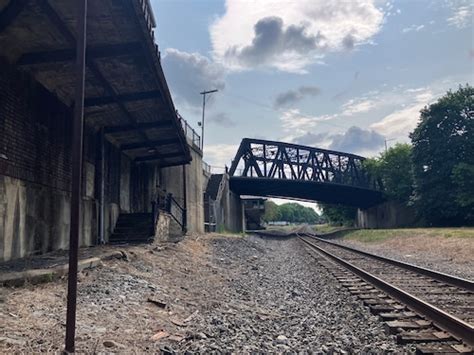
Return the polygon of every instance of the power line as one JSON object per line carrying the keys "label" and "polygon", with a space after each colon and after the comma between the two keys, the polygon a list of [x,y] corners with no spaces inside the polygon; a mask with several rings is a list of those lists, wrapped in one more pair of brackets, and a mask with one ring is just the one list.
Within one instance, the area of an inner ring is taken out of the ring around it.
{"label": "power line", "polygon": [[[287,112],[283,109],[279,109],[272,106],[244,96],[236,94],[232,94],[228,92],[225,92],[224,95],[238,99],[266,109],[272,112],[283,113]],[[346,125],[345,126],[341,125],[331,122],[323,120],[318,120],[315,122],[333,126],[339,128],[347,129],[350,127]],[[298,109],[298,116],[305,118],[312,118],[312,119],[316,118],[315,116],[302,112]]]}

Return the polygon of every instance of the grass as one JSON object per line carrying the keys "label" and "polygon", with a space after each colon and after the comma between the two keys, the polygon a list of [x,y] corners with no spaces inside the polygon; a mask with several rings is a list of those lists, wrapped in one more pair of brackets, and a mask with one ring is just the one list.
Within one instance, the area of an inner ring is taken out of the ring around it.
{"label": "grass", "polygon": [[396,237],[405,237],[407,238],[420,236],[424,237],[453,238],[474,238],[474,228],[409,228],[405,229],[376,229],[378,230],[371,229],[359,230],[348,232],[343,239],[359,241],[365,243],[375,243],[382,242],[388,239]]}
{"label": "grass", "polygon": [[345,229],[347,227],[341,226],[336,226],[328,224],[318,224],[316,225],[311,225],[311,226],[315,233],[325,234],[326,233],[330,233],[341,229]]}

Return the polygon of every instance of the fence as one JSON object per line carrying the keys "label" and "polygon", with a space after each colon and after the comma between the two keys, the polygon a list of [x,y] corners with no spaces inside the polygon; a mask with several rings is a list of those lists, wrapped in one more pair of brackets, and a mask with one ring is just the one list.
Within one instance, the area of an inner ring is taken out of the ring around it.
{"label": "fence", "polygon": [[201,149],[201,138],[200,136],[188,123],[178,112],[177,114],[178,118],[181,123],[183,129],[186,137],[189,139],[196,148]]}

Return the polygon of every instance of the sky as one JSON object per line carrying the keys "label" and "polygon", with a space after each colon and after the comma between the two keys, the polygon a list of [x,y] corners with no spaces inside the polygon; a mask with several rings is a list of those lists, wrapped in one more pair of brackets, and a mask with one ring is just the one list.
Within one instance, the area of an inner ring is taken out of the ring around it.
{"label": "sky", "polygon": [[433,102],[447,91],[468,83],[472,85],[474,77],[474,2],[470,0],[401,0],[395,1],[355,0],[151,0],[157,24],[155,34],[162,57],[162,63],[175,105],[182,116],[198,131],[202,112],[202,90],[216,89],[220,91],[209,96],[206,106],[204,158],[217,172],[230,164],[243,137],[283,141],[353,153],[369,157],[378,155],[385,147],[401,142],[409,142],[409,134],[417,124],[420,109]]}

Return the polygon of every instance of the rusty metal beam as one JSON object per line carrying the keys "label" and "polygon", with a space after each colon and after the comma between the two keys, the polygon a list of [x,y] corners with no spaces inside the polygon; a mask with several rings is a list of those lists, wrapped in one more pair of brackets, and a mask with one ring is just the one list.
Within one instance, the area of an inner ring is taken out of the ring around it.
{"label": "rusty metal beam", "polygon": [[104,127],[104,133],[109,134],[121,133],[125,132],[150,129],[163,128],[171,127],[173,124],[171,120],[164,120],[160,121],[141,123],[136,123],[127,125],[113,126]]}
{"label": "rusty metal beam", "polygon": [[121,103],[125,102],[145,100],[149,99],[158,98],[162,96],[159,90],[151,90],[153,91],[142,92],[138,92],[123,94],[115,94],[107,96],[96,97],[92,97],[86,98],[84,103],[85,107],[105,105],[113,103]]}
{"label": "rusty metal beam", "polygon": [[120,148],[122,151],[126,150],[130,150],[142,148],[152,147],[156,147],[169,144],[173,144],[179,142],[179,138],[175,137],[177,138],[166,138],[158,140],[151,140],[147,142],[140,142],[121,145]]}
{"label": "rusty metal beam", "polygon": [[4,30],[14,21],[24,8],[27,3],[27,0],[11,0],[4,8],[0,13],[0,33]]}
{"label": "rusty metal beam", "polygon": [[76,25],[77,23],[77,40],[75,41],[77,46],[75,99],[74,102],[74,114],[72,144],[72,164],[71,199],[70,224],[69,259],[68,282],[66,325],[65,350],[69,353],[75,352],[76,309],[77,299],[78,254],[81,213],[82,189],[83,139],[84,115],[85,78],[86,66],[86,54],[87,30],[87,0],[81,0],[76,2],[77,6]]}
{"label": "rusty metal beam", "polygon": [[[73,61],[76,56],[76,50],[73,48],[65,49],[46,51],[26,53],[21,56],[17,62],[17,65],[24,66],[29,65]],[[95,46],[87,47],[86,56],[87,60],[127,55],[137,55],[143,51],[142,45],[138,42],[130,42],[130,43]]]}

